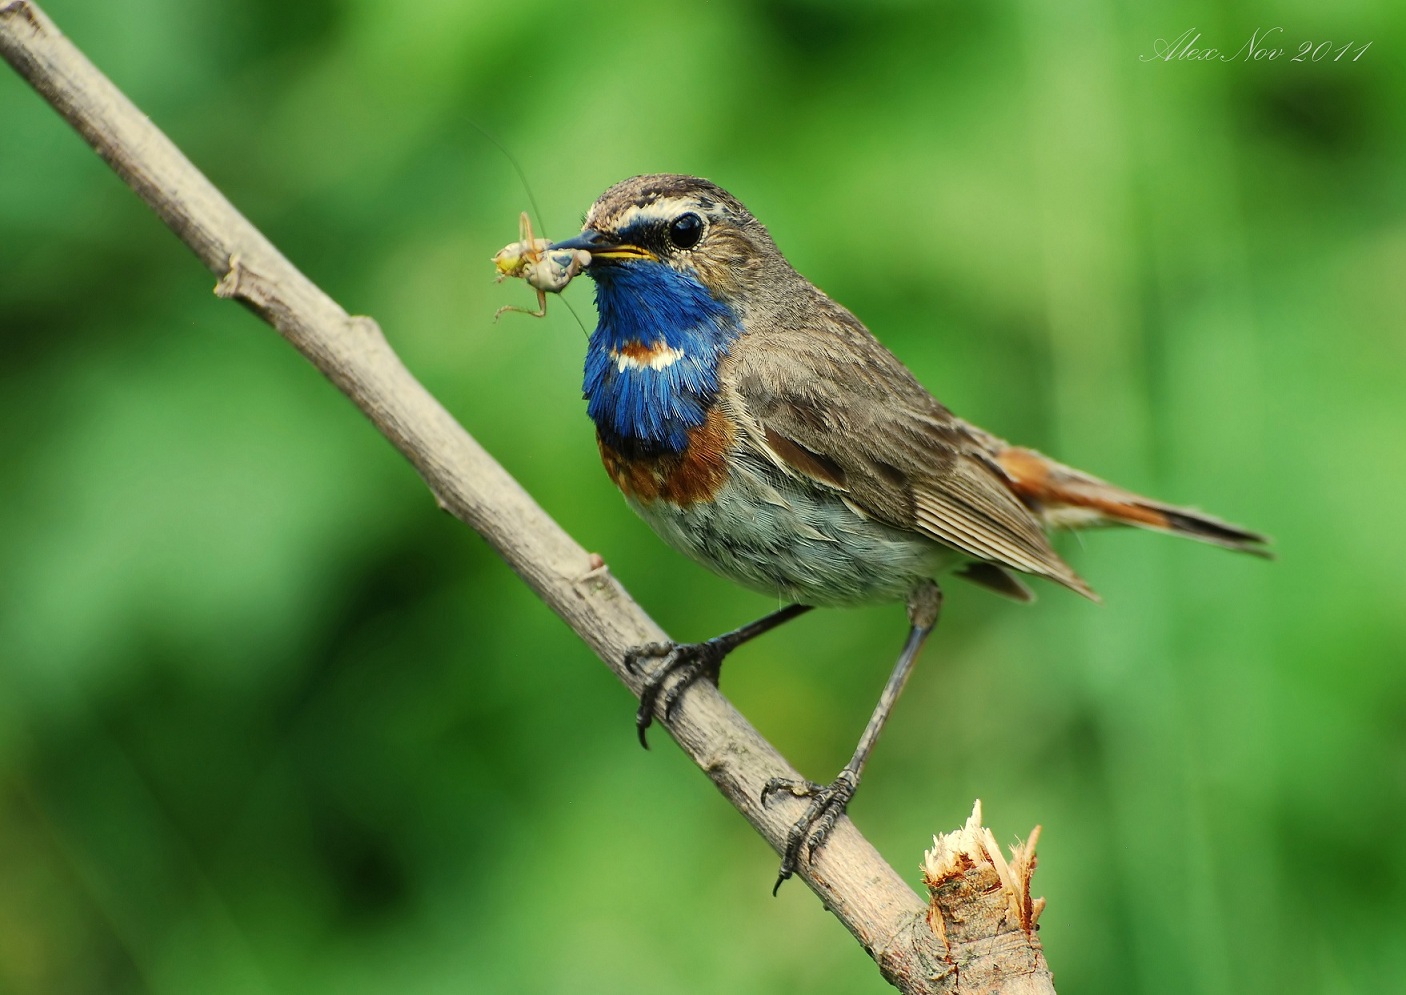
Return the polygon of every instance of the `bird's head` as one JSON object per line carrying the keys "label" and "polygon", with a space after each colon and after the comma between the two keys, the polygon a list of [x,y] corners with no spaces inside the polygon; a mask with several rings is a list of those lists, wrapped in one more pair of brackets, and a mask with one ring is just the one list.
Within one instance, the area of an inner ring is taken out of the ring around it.
{"label": "bird's head", "polygon": [[674,174],[637,175],[610,188],[589,208],[581,234],[551,247],[587,251],[591,259],[585,271],[595,282],[599,323],[588,345],[583,390],[603,443],[616,452],[680,452],[703,425],[720,387],[719,365],[737,340],[773,299],[781,299],[788,278],[797,279],[763,227],[739,201],[706,179]]}
{"label": "bird's head", "polygon": [[655,291],[650,297],[695,286],[742,316],[759,291],[784,283],[792,272],[764,227],[736,198],[706,179],[678,174],[654,174],[632,177],[611,187],[589,208],[580,234],[552,247],[586,249],[592,256],[587,272],[597,283],[602,297],[617,288],[626,293]]}

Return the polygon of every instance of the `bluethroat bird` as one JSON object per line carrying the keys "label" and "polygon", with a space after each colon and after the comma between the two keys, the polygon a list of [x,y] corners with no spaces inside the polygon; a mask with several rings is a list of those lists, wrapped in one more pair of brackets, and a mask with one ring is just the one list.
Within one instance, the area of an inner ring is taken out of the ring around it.
{"label": "bluethroat bird", "polygon": [[549,248],[588,254],[599,318],[585,359],[584,392],[606,470],[632,507],[669,545],[729,579],[785,601],[788,606],[742,628],[697,644],[655,644],[633,649],[627,664],[661,656],[647,679],[636,721],[642,743],[658,705],[666,717],[687,686],[702,676],[716,681],[723,658],[739,645],[814,607],[905,601],[910,625],[906,642],[851,759],[829,785],[774,779],[763,788],[763,803],[779,791],[810,799],[805,813],[787,834],[777,886],[820,846],[851,799],[873,746],[939,614],[942,598],[935,578],[946,571],[1023,602],[1033,596],[1016,573],[1045,577],[1096,601],[1096,595],[1050,545],[1047,529],[1129,524],[1265,556],[1266,538],[1196,511],[1151,500],[1007,442],[951,414],[853,315],[792,269],[763,225],[733,196],[707,180],[681,174],[635,176],[610,188],[589,208],[581,234]]}

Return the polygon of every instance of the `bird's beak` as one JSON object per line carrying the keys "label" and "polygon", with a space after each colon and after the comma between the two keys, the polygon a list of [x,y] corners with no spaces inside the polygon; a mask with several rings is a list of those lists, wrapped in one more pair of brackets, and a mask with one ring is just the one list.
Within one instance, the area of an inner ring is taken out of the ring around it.
{"label": "bird's beak", "polygon": [[658,256],[644,248],[633,244],[612,242],[600,233],[592,229],[586,229],[573,238],[554,243],[549,246],[549,251],[558,249],[583,250],[589,252],[593,260],[614,260],[637,259],[657,260]]}

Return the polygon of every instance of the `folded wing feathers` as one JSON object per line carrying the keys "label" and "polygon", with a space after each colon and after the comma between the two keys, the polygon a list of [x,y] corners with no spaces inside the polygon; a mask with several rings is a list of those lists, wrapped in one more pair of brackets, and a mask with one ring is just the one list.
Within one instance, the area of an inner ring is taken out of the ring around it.
{"label": "folded wing feathers", "polygon": [[[825,329],[783,329],[770,332],[771,350],[749,350],[745,335],[730,358],[736,374],[731,397],[745,430],[776,465],[838,490],[853,507],[876,519],[921,532],[972,556],[1052,579],[1096,601],[1096,596],[1051,547],[1039,521],[1010,490],[999,470],[988,465],[980,436],[946,410],[846,312],[839,311],[836,324]],[[846,347],[836,348],[840,339],[852,340]]]}
{"label": "folded wing feathers", "polygon": [[1046,576],[1096,601],[1096,596],[1087,585],[1054,551],[1036,520],[993,476],[984,481],[975,474],[987,475],[985,467],[964,459],[955,473],[934,486],[929,482],[915,494],[916,525],[934,537],[982,559],[994,561],[1028,573]]}

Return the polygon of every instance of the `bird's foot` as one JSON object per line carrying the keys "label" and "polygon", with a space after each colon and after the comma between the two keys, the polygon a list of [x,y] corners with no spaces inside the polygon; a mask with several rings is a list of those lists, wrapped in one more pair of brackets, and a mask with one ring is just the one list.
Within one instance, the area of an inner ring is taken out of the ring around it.
{"label": "bird's foot", "polygon": [[802,817],[790,828],[782,854],[782,859],[777,880],[773,890],[774,897],[783,882],[792,876],[803,856],[808,861],[825,842],[857,789],[858,775],[848,767],[840,771],[835,780],[826,786],[812,782],[778,777],[770,779],[762,790],[760,800],[764,806],[774,794],[783,791],[800,798],[810,798],[810,803]]}
{"label": "bird's foot", "polygon": [[648,674],[640,691],[640,704],[636,714],[636,725],[641,745],[648,749],[646,731],[653,722],[656,706],[662,703],[662,716],[667,720],[684,691],[700,678],[706,678],[717,684],[722,661],[727,651],[716,639],[699,643],[683,644],[659,642],[634,647],[625,654],[624,665],[632,674],[641,671],[641,661],[647,657],[663,658],[661,662]]}

